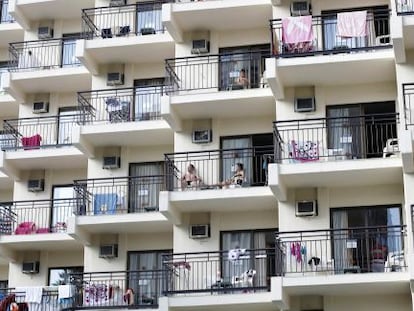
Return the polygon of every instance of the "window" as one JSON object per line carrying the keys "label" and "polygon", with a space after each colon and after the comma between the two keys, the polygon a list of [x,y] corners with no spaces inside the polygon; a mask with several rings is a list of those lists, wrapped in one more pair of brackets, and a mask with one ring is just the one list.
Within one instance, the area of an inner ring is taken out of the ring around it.
{"label": "window", "polygon": [[82,274],[84,270],[84,268],[80,266],[76,266],[78,267],[69,267],[53,268],[49,268],[49,274],[48,278],[49,282],[48,281],[49,286],[51,286],[66,285],[70,283],[70,274]]}
{"label": "window", "polygon": [[221,232],[221,251],[229,251],[240,249],[246,251],[241,260],[230,260],[224,256],[222,263],[221,275],[224,281],[228,281],[233,283],[234,278],[240,276],[246,271],[250,269],[256,270],[256,274],[254,282],[254,286],[269,286],[270,279],[269,276],[275,275],[276,264],[274,255],[275,243],[274,233],[278,230],[274,229],[267,229],[263,230],[235,231],[225,231]]}
{"label": "window", "polygon": [[11,15],[9,14],[8,9],[8,1],[6,0],[4,1],[0,1],[0,18],[1,16],[0,22],[2,23],[6,22],[6,23],[14,21]]}
{"label": "window", "polygon": [[135,102],[133,115],[135,120],[152,120],[160,118],[161,104],[161,97],[163,93],[164,78],[154,78],[152,79],[140,79],[134,81]]}
{"label": "window", "polygon": [[52,232],[66,232],[67,222],[68,217],[72,214],[72,211],[74,207],[74,194],[73,185],[65,185],[61,186],[53,186],[52,195],[53,202],[52,211],[52,219],[51,226]]}
{"label": "window", "polygon": [[157,297],[161,294],[162,284],[162,275],[161,271],[163,267],[162,258],[164,254],[171,254],[172,250],[157,250],[155,251],[134,251],[128,252],[128,269],[129,273],[128,278],[128,287],[133,289],[135,296],[135,300],[140,305],[154,305],[158,304]]}
{"label": "window", "polygon": [[[331,226],[335,231],[333,232],[335,269],[339,272],[352,268],[357,269],[362,272],[384,272],[384,261],[390,253],[396,254],[403,252],[403,240],[401,230],[401,205],[392,205],[390,206],[356,207],[348,208],[339,208],[331,209]],[[382,263],[382,271],[376,271],[377,263]]]}
{"label": "window", "polygon": [[131,163],[129,170],[130,172],[129,176],[134,177],[143,177],[148,176],[148,179],[142,178],[133,179],[129,184],[129,212],[132,213],[147,211],[148,212],[153,211],[157,211],[159,207],[159,193],[161,190],[163,180],[162,176],[164,171],[164,162],[147,162],[145,163]]}
{"label": "window", "polygon": [[[220,56],[219,61],[219,72],[220,90],[231,90],[247,88],[256,88],[260,87],[261,78],[265,69],[265,58],[270,54],[270,46],[266,44],[262,45],[240,47],[228,48],[220,48],[219,51]],[[247,79],[247,83],[240,83],[240,79],[241,71]]]}
{"label": "window", "polygon": [[137,3],[137,34],[147,35],[148,34],[154,34],[163,31],[162,18],[162,12],[161,10],[162,6],[162,2],[146,2],[142,3]]}
{"label": "window", "polygon": [[222,175],[222,180],[227,180],[234,174],[233,170],[235,163],[242,163],[245,175],[245,179],[244,184],[254,186],[262,186],[266,183],[267,177],[267,164],[273,157],[273,135],[270,133],[266,134],[260,134],[232,137],[221,137],[221,149],[239,149],[235,150],[223,151],[221,167]]}
{"label": "window", "polygon": [[7,289],[8,287],[8,281],[6,280],[0,280],[0,294],[2,289]]}
{"label": "window", "polygon": [[70,67],[75,65],[80,64],[80,63],[75,55],[76,41],[78,39],[81,37],[79,33],[76,33],[72,34],[63,34],[63,39],[62,45],[63,43],[62,52],[62,57],[61,66],[64,67]]}

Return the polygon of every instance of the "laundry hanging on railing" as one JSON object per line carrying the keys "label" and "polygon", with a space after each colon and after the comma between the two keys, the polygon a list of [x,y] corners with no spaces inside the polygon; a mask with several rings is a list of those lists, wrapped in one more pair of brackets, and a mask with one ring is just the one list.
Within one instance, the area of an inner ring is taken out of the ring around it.
{"label": "laundry hanging on railing", "polygon": [[300,244],[302,243],[298,242],[292,242],[290,247],[291,255],[296,258],[297,263],[302,263],[303,260],[305,260],[307,251],[306,248],[307,247]]}
{"label": "laundry hanging on railing", "polygon": [[343,12],[337,14],[337,36],[344,37],[363,37],[367,36],[367,11],[357,11],[353,12]]}

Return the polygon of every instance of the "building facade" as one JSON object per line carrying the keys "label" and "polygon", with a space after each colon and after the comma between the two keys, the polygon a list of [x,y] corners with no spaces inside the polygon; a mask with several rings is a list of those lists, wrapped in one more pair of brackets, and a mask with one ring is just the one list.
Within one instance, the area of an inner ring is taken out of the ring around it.
{"label": "building facade", "polygon": [[0,0],[0,311],[15,302],[21,310],[157,309],[161,311],[210,310],[289,310],[293,311],[390,310],[414,310],[412,298],[414,175],[414,4],[413,0],[324,1],[320,0]]}

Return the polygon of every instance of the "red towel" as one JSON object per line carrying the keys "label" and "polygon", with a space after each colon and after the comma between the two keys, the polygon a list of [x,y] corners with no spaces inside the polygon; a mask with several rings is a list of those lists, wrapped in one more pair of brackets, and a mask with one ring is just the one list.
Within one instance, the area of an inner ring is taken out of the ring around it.
{"label": "red towel", "polygon": [[23,146],[24,151],[25,150],[38,149],[40,145],[40,143],[42,139],[40,135],[38,134],[35,135],[30,137],[22,137],[21,141]]}

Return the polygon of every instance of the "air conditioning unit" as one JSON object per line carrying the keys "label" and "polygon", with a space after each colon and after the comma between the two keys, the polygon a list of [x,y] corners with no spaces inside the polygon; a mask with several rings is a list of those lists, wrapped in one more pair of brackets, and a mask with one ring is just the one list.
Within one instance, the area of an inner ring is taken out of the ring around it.
{"label": "air conditioning unit", "polygon": [[22,267],[22,273],[28,274],[32,274],[39,273],[39,268],[40,264],[39,261],[35,261],[31,262],[23,262]]}
{"label": "air conditioning unit", "polygon": [[53,28],[52,28],[48,26],[42,26],[38,28],[38,38],[41,39],[49,39],[53,37]]}
{"label": "air conditioning unit", "polygon": [[311,200],[313,201],[297,201],[296,204],[296,215],[297,217],[308,216],[317,216],[318,213],[317,208],[317,201],[315,200]]}
{"label": "air conditioning unit", "polygon": [[112,86],[123,85],[124,83],[124,74],[120,72],[111,72],[107,74],[107,86]]}
{"label": "air conditioning unit", "polygon": [[295,98],[295,104],[294,108],[295,112],[310,112],[315,111],[316,107],[315,106],[315,101],[313,97],[308,97],[306,98]]}
{"label": "air conditioning unit", "polygon": [[113,169],[120,168],[120,157],[116,156],[106,156],[104,157],[103,158],[103,169]]}
{"label": "air conditioning unit", "polygon": [[206,224],[207,225],[191,225],[189,229],[189,237],[193,239],[197,239],[208,238],[210,237],[210,225]]}
{"label": "air conditioning unit", "polygon": [[212,141],[212,131],[210,130],[194,130],[192,136],[192,142],[195,143],[208,143]]}
{"label": "air conditioning unit", "polygon": [[99,257],[102,258],[114,258],[118,257],[118,245],[116,244],[108,244],[106,245],[101,245],[99,251]]}
{"label": "air conditioning unit", "polygon": [[43,113],[47,113],[49,110],[49,103],[44,101],[38,101],[40,102],[35,102],[33,103],[33,107],[32,112],[36,114]]}
{"label": "air conditioning unit", "polygon": [[29,180],[28,181],[28,191],[33,192],[37,192],[44,191],[44,183],[45,183],[44,179],[31,179]]}
{"label": "air conditioning unit", "polygon": [[194,54],[198,54],[207,53],[209,52],[210,44],[208,40],[204,39],[201,39],[197,40],[193,40],[192,43],[192,48],[191,53]]}
{"label": "air conditioning unit", "polygon": [[126,5],[126,0],[110,0],[109,6],[119,6]]}
{"label": "air conditioning unit", "polygon": [[297,16],[310,15],[311,13],[311,5],[310,1],[305,1],[293,1],[291,4],[291,16]]}

